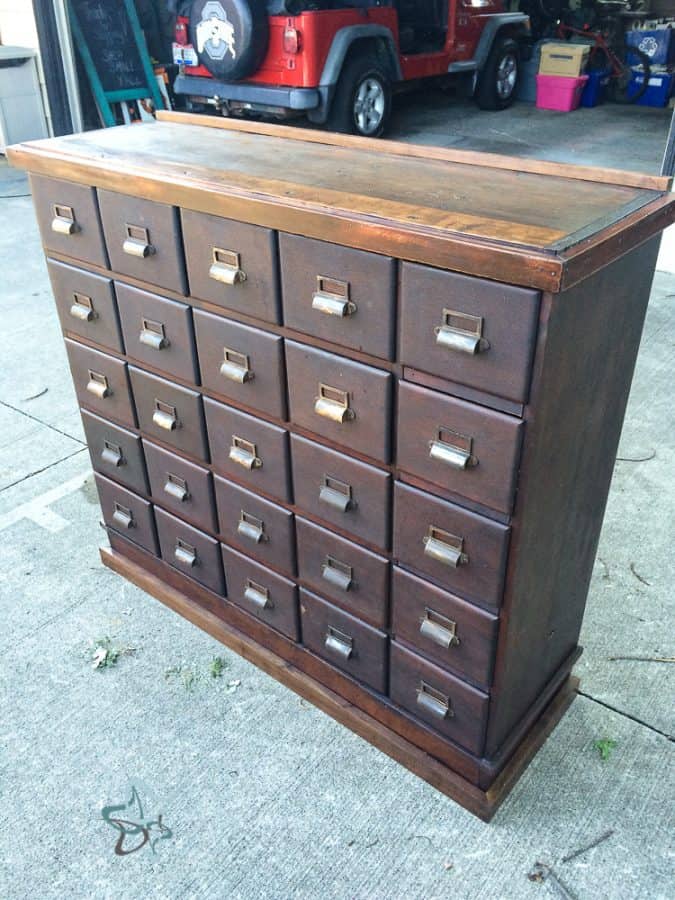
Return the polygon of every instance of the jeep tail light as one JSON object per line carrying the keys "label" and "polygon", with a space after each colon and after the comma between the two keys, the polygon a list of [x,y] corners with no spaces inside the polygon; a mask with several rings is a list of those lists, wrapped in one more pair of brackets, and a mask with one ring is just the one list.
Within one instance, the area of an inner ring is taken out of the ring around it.
{"label": "jeep tail light", "polygon": [[184,46],[189,43],[188,28],[187,26],[188,20],[179,16],[176,22],[174,39],[177,44]]}
{"label": "jeep tail light", "polygon": [[296,28],[290,27],[286,27],[284,31],[283,40],[283,49],[285,53],[296,54],[300,51],[300,33]]}

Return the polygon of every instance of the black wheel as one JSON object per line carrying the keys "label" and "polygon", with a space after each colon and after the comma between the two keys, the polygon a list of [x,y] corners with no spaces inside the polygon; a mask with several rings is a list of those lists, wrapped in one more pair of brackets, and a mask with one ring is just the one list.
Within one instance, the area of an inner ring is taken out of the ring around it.
{"label": "black wheel", "polygon": [[[651,61],[648,55],[636,47],[632,46],[627,46],[618,53],[619,58],[625,61],[619,76],[611,80],[611,94],[614,101],[620,103],[635,103],[648,89],[651,70]],[[633,80],[633,72],[641,79],[635,85]]]}
{"label": "black wheel", "polygon": [[518,44],[513,39],[504,38],[496,41],[480,74],[475,95],[476,102],[481,109],[492,110],[500,110],[508,107],[514,102],[520,71],[520,57]]}
{"label": "black wheel", "polygon": [[386,129],[391,114],[392,92],[390,80],[375,57],[360,55],[347,60],[341,73],[325,125],[329,130],[371,137],[380,137]]}
{"label": "black wheel", "polygon": [[269,40],[269,26],[265,0],[195,0],[191,7],[189,28],[191,42],[196,50],[199,61],[219,81],[236,81],[247,77],[258,69],[266,54]]}

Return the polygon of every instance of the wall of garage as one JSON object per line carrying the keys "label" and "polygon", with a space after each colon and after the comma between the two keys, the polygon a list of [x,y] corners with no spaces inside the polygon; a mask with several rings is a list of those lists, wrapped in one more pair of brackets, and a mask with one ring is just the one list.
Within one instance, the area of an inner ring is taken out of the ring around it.
{"label": "wall of garage", "polygon": [[46,91],[44,73],[39,52],[39,44],[34,15],[33,6],[31,0],[0,0],[0,44],[25,47],[38,51],[38,74],[45,112],[50,133],[52,133],[52,125]]}

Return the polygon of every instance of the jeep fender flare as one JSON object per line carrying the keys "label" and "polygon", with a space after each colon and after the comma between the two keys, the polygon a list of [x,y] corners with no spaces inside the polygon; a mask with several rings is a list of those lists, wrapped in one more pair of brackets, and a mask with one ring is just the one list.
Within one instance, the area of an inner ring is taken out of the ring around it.
{"label": "jeep fender flare", "polygon": [[529,18],[525,13],[503,13],[489,16],[482,32],[473,59],[479,73],[484,66],[499,32],[507,27],[514,37],[527,36],[529,32],[527,25]]}
{"label": "jeep fender flare", "polygon": [[393,81],[401,81],[403,78],[398,55],[391,30],[383,25],[365,24],[348,26],[338,30],[335,34],[323,68],[318,87],[321,98],[320,108],[309,112],[308,117],[312,122],[321,123],[325,122],[330,104],[345,61],[350,50],[355,42],[367,39],[380,42],[384,46]]}

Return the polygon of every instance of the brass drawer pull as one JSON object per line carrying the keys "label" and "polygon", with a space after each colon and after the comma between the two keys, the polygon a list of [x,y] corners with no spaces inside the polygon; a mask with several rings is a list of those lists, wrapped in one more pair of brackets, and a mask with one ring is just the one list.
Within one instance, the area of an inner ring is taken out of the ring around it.
{"label": "brass drawer pull", "polygon": [[114,502],[114,510],[112,518],[115,523],[121,527],[129,529],[135,526],[135,522],[133,513],[130,509],[125,507],[117,502]]}
{"label": "brass drawer pull", "polygon": [[212,263],[209,270],[209,277],[214,280],[229,286],[233,286],[245,282],[248,277],[241,267],[240,254],[236,252],[219,248],[213,248],[212,255]]}
{"label": "brass drawer pull", "polygon": [[150,240],[149,232],[147,228],[130,224],[125,224],[125,229],[126,237],[123,242],[123,252],[128,255],[143,259],[153,255],[156,251]]}
{"label": "brass drawer pull", "polygon": [[335,587],[346,592],[350,590],[353,586],[353,568],[327,554],[322,565],[322,578]]}
{"label": "brass drawer pull", "polygon": [[177,429],[178,425],[177,411],[175,407],[162,401],[155,399],[154,406],[155,407],[152,418],[153,423],[160,428],[167,431],[173,431]]}
{"label": "brass drawer pull", "polygon": [[442,324],[434,328],[437,344],[448,349],[474,355],[489,349],[489,343],[482,337],[483,327],[483,318],[444,308],[442,318]]}
{"label": "brass drawer pull", "polygon": [[426,712],[437,718],[442,719],[452,718],[454,715],[450,702],[450,698],[423,681],[421,681],[417,691],[417,704]]}
{"label": "brass drawer pull", "polygon": [[249,382],[254,379],[254,373],[250,367],[250,361],[249,356],[232,349],[223,347],[224,360],[220,367],[220,374],[231,381],[242,384]]}
{"label": "brass drawer pull", "polygon": [[419,630],[420,634],[445,649],[449,649],[452,646],[460,643],[456,633],[457,627],[456,623],[427,608],[425,611],[425,615],[420,621],[420,626]]}
{"label": "brass drawer pull", "polygon": [[170,343],[166,337],[164,324],[159,322],[143,318],[142,321],[142,328],[139,337],[141,343],[155,350],[161,350],[167,348]]}
{"label": "brass drawer pull", "polygon": [[323,482],[320,487],[319,496],[320,501],[342,513],[347,512],[355,508],[356,504],[352,497],[352,486],[339,480],[327,475],[323,475]]}
{"label": "brass drawer pull", "polygon": [[429,455],[431,459],[444,463],[454,468],[463,470],[477,465],[478,461],[472,454],[473,446],[473,438],[461,434],[445,428],[439,428],[435,439],[429,442]]}
{"label": "brass drawer pull", "polygon": [[329,626],[325,639],[324,646],[329,650],[335,653],[345,660],[349,660],[353,655],[353,638],[345,634],[332,626]]}
{"label": "brass drawer pull", "polygon": [[264,521],[241,509],[237,529],[237,533],[257,544],[268,541],[268,537],[265,532],[265,526]]}
{"label": "brass drawer pull", "polygon": [[185,502],[190,499],[190,495],[186,480],[178,476],[171,473],[167,473],[167,479],[163,488],[164,492],[180,502]]}
{"label": "brass drawer pull", "polygon": [[122,452],[121,447],[107,440],[104,440],[104,445],[100,455],[103,461],[117,468],[125,464],[126,462]]}
{"label": "brass drawer pull", "polygon": [[195,547],[178,538],[175,545],[174,556],[177,561],[183,565],[192,568],[196,567],[199,561],[197,551]]}
{"label": "brass drawer pull", "polygon": [[263,461],[257,454],[257,449],[256,444],[236,435],[233,435],[229,453],[229,459],[249,470],[263,467]]}
{"label": "brass drawer pull", "polygon": [[423,540],[425,555],[445,565],[455,568],[470,561],[463,551],[463,538],[454,535],[434,526],[429,526],[428,531]]}
{"label": "brass drawer pull", "polygon": [[314,410],[318,415],[340,424],[353,420],[355,417],[355,412],[349,405],[349,393],[345,391],[320,383],[319,386],[319,396],[315,398]]}
{"label": "brass drawer pull", "polygon": [[86,390],[100,400],[110,397],[113,393],[109,385],[107,377],[103,374],[88,370],[88,381],[86,386]]}
{"label": "brass drawer pull", "polygon": [[86,295],[74,291],[73,296],[73,301],[69,312],[72,317],[85,322],[90,322],[97,318],[97,314],[93,306],[92,298]]}
{"label": "brass drawer pull", "polygon": [[80,227],[76,220],[73,208],[68,206],[57,204],[52,205],[53,216],[51,224],[51,230],[56,233],[61,235],[68,236],[78,233],[80,231]]}
{"label": "brass drawer pull", "polygon": [[313,293],[312,304],[313,309],[328,315],[342,318],[353,315],[358,307],[350,300],[350,283],[323,276],[317,276],[317,290]]}
{"label": "brass drawer pull", "polygon": [[256,583],[252,579],[247,578],[245,583],[244,598],[259,609],[263,610],[273,608],[273,604],[270,598],[270,594],[269,589]]}

